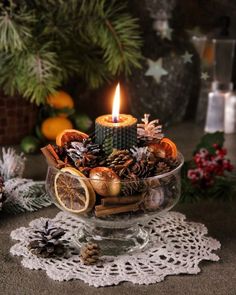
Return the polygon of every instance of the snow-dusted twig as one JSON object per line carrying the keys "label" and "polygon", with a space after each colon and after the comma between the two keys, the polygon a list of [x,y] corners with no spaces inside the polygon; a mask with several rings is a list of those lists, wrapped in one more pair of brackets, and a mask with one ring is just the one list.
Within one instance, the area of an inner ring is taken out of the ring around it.
{"label": "snow-dusted twig", "polygon": [[18,155],[14,149],[12,148],[2,148],[2,158],[0,158],[0,174],[4,179],[5,181],[16,177],[22,177],[25,167],[25,163],[26,159],[22,153]]}
{"label": "snow-dusted twig", "polygon": [[26,179],[22,178],[23,173],[25,168],[25,163],[26,159],[23,154],[17,154],[13,148],[2,148],[2,158],[0,158],[0,175],[3,180],[4,190],[0,202],[4,211],[15,213],[29,211],[34,211],[40,208],[45,207],[51,205],[51,201],[45,190],[45,181],[34,181],[30,179]]}

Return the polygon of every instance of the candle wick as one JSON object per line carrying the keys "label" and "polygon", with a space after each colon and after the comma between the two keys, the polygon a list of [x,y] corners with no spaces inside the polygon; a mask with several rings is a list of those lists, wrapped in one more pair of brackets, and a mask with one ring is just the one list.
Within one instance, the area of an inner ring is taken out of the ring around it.
{"label": "candle wick", "polygon": [[118,119],[115,115],[113,122],[114,123],[118,123]]}

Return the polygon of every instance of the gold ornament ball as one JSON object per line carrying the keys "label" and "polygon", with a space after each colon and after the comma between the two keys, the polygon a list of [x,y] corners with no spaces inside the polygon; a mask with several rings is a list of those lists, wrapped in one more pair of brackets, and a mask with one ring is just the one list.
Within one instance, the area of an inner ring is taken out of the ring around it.
{"label": "gold ornament ball", "polygon": [[97,167],[90,170],[90,181],[92,185],[94,190],[100,195],[104,197],[108,197],[117,196],[120,192],[121,185],[119,176],[111,169],[106,167]]}

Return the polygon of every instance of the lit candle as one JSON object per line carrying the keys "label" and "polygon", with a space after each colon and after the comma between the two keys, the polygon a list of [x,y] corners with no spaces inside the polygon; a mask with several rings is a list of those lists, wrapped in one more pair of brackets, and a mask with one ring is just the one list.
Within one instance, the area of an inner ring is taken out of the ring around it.
{"label": "lit candle", "polygon": [[120,100],[120,86],[118,82],[118,85],[117,85],[114,97],[113,103],[112,118],[112,122],[117,123],[119,122],[119,116]]}
{"label": "lit candle", "polygon": [[116,149],[127,149],[132,147],[136,145],[137,141],[137,119],[130,115],[124,114],[119,114],[120,102],[120,86],[118,83],[115,93],[113,102],[113,106],[112,115],[104,115],[97,118],[95,122],[96,143],[111,146]]}

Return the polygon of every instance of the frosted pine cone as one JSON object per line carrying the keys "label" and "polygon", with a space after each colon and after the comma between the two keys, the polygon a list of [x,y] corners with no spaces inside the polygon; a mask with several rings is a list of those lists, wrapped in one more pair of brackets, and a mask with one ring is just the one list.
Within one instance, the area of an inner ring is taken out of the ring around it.
{"label": "frosted pine cone", "polygon": [[140,178],[145,178],[150,176],[154,174],[153,173],[155,168],[155,158],[154,160],[153,155],[148,149],[148,147],[138,147],[140,148],[135,147],[131,149],[132,156],[134,157],[136,162],[135,163],[131,168],[130,171],[134,174]]}
{"label": "frosted pine cone", "polygon": [[71,143],[71,147],[67,149],[68,156],[72,159],[74,163],[77,168],[82,167],[88,167],[92,168],[97,166],[100,164],[98,164],[102,159],[102,155],[101,150],[99,145],[91,142],[87,140],[82,141],[84,142],[73,142]]}
{"label": "frosted pine cone", "polygon": [[163,138],[162,127],[157,119],[150,122],[149,121],[149,114],[144,114],[144,118],[142,120],[143,123],[137,125],[137,132],[138,140],[141,142],[149,142],[158,141]]}
{"label": "frosted pine cone", "polygon": [[135,159],[137,161],[145,160],[149,158],[151,153],[150,152],[148,149],[148,147],[134,147],[130,149],[132,155]]}
{"label": "frosted pine cone", "polygon": [[51,257],[55,255],[61,255],[63,254],[65,249],[64,246],[59,240],[65,233],[64,230],[60,229],[61,228],[56,228],[49,224],[48,220],[42,229],[42,230],[35,231],[35,239],[34,239],[29,243],[28,247],[31,251],[34,254],[40,257],[46,258]]}

